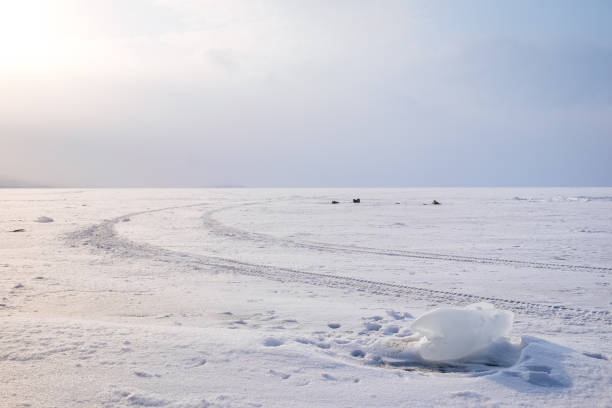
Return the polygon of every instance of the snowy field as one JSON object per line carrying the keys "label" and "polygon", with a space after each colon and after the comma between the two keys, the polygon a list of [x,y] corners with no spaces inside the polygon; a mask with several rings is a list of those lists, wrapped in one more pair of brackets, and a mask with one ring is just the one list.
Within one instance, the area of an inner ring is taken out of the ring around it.
{"label": "snowy field", "polygon": [[[584,189],[248,189],[108,190],[0,189],[0,407],[380,407],[612,406],[612,188]],[[443,205],[429,205],[434,198]]]}

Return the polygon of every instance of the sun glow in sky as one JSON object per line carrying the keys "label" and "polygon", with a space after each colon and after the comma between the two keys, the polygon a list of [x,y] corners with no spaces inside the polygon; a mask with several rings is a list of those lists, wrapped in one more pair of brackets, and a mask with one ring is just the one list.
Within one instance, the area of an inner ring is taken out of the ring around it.
{"label": "sun glow in sky", "polygon": [[224,184],[266,186],[612,185],[612,51],[612,4],[607,1],[576,2],[572,1],[371,1],[107,0],[0,0],[0,179],[15,179],[53,185],[200,186]]}
{"label": "sun glow in sky", "polygon": [[44,11],[36,7],[32,13],[28,12],[32,4],[24,2],[13,2],[5,1],[1,3],[0,16],[0,62],[3,67],[20,66],[33,66],[43,61],[49,56],[45,33],[48,35],[50,25],[48,19],[45,18]]}
{"label": "sun glow in sky", "polygon": [[58,56],[69,48],[69,42],[67,38],[62,38],[62,25],[67,23],[61,16],[56,13],[52,1],[36,1],[30,0],[10,1],[0,1],[0,68],[12,70],[30,70],[43,71],[53,66]]}

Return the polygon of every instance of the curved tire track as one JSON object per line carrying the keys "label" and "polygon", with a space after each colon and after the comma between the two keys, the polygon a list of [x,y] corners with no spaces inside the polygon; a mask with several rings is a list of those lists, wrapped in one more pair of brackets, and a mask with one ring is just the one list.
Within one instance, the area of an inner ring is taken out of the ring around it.
{"label": "curved tire track", "polygon": [[300,241],[278,238],[267,234],[255,233],[226,225],[214,218],[213,214],[233,208],[238,208],[252,203],[239,206],[227,207],[206,212],[203,216],[204,225],[208,227],[213,233],[224,236],[228,236],[238,239],[253,241],[253,240],[278,244],[284,246],[335,253],[340,252],[351,254],[363,254],[433,260],[471,263],[504,265],[540,269],[574,271],[599,272],[612,273],[612,267],[591,266],[515,260],[490,257],[476,257],[426,252],[416,251],[397,250],[351,245],[346,245],[313,241]]}
{"label": "curved tire track", "polygon": [[293,282],[325,287],[354,290],[374,295],[400,297],[449,304],[461,305],[486,301],[500,308],[512,311],[519,314],[535,316],[541,318],[557,318],[568,324],[603,323],[612,325],[612,317],[609,311],[594,311],[564,306],[525,302],[518,300],[488,297],[452,291],[437,290],[349,277],[302,271],[295,269],[242,262],[227,258],[211,256],[198,255],[171,250],[147,244],[140,244],[120,237],[113,227],[124,218],[176,209],[203,206],[207,204],[202,204],[169,207],[126,214],[68,235],[66,239],[72,246],[87,245],[95,249],[102,250],[115,256],[147,258],[164,262],[170,262],[195,267],[205,266],[239,274],[263,278],[283,282]]}

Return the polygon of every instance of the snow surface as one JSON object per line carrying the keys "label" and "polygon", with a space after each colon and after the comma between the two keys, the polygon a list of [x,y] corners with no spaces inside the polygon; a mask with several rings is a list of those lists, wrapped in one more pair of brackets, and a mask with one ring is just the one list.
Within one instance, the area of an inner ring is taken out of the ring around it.
{"label": "snow surface", "polygon": [[[0,407],[201,407],[542,406],[612,406],[611,333],[612,189],[372,189],[100,190],[2,189],[0,199]],[[43,214],[55,222],[35,222]],[[438,199],[440,206],[422,205]],[[361,204],[353,204],[351,198],[360,196]]]}

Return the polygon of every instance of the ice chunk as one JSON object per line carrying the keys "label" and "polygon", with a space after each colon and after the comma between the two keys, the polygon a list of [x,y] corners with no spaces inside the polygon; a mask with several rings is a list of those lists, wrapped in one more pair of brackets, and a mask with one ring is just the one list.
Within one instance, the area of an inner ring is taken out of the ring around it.
{"label": "ice chunk", "polygon": [[508,335],[512,328],[513,318],[513,312],[496,309],[493,305],[486,303],[479,303],[460,308],[439,308],[426,313],[412,323],[412,330],[422,337],[419,347],[419,355],[425,360],[439,362],[457,360],[471,355],[489,346],[498,339]]}

